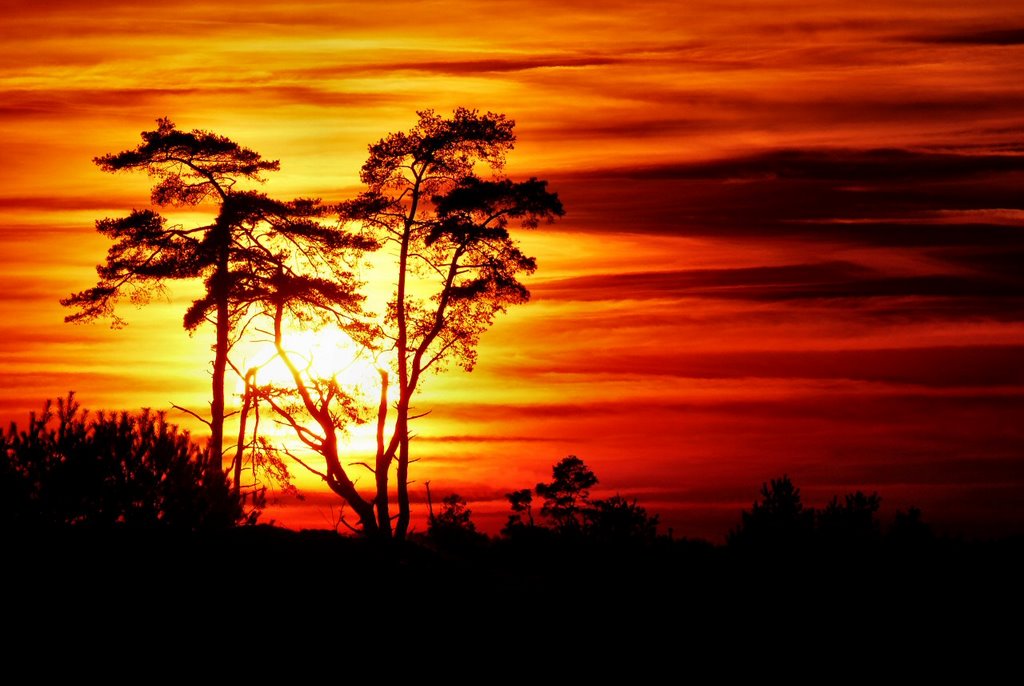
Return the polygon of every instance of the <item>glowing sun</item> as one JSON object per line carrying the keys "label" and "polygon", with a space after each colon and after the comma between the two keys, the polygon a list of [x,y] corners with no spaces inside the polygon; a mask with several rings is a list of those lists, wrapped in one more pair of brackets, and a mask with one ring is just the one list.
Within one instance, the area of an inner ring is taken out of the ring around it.
{"label": "glowing sun", "polygon": [[[283,344],[292,361],[307,379],[333,379],[347,392],[355,396],[364,396],[368,399],[378,398],[381,383],[378,365],[370,351],[354,342],[349,336],[339,329],[330,327],[318,330],[293,329],[285,332]],[[239,370],[243,372],[252,367],[257,367],[257,383],[278,385],[284,387],[293,387],[292,376],[284,362],[273,350],[272,346],[248,344],[240,356],[246,365]],[[244,382],[239,379],[238,392],[244,392]]]}

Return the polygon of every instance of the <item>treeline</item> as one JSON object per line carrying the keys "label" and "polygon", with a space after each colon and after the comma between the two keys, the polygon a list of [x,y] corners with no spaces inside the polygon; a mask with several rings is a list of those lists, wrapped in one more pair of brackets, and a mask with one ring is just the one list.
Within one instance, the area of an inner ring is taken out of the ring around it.
{"label": "treeline", "polygon": [[[740,524],[728,533],[727,542],[729,549],[765,552],[789,552],[818,549],[862,549],[884,543],[893,543],[910,547],[925,545],[933,540],[933,533],[917,508],[897,512],[892,524],[884,531],[878,516],[882,498],[876,493],[866,494],[860,490],[833,498],[821,510],[803,506],[800,491],[786,474],[762,485],[760,500],[740,513]],[[506,494],[511,512],[501,534],[502,539],[518,543],[558,542],[565,544],[655,545],[670,540],[673,536],[658,533],[659,517],[648,513],[637,501],[617,494],[606,499],[591,499],[589,490],[599,482],[597,476],[578,456],[568,456],[552,467],[552,481]],[[477,532],[467,503],[456,493],[443,499],[439,513],[430,515],[428,537],[432,542],[443,547],[484,542],[487,538]],[[542,504],[535,517],[533,505],[535,496]]]}
{"label": "treeline", "polygon": [[[154,412],[86,413],[72,395],[54,402],[47,401],[41,413],[32,413],[23,429],[13,422],[2,435],[4,459],[0,460],[0,529],[15,530],[72,528],[98,530],[119,528],[206,531],[257,523],[265,497],[245,507],[222,471],[211,469],[202,449],[191,437]],[[935,538],[918,508],[897,512],[891,525],[884,531],[878,516],[882,497],[858,491],[835,497],[820,510],[803,506],[800,491],[786,475],[763,484],[760,499],[739,515],[740,522],[727,536],[728,549],[765,552],[823,549],[862,549],[883,543],[906,547],[923,546]],[[498,540],[518,546],[610,546],[654,547],[671,542],[672,535],[659,532],[659,518],[634,500],[617,494],[607,498],[593,498],[590,491],[600,480],[578,456],[568,456],[553,466],[550,481],[507,493],[510,511]],[[490,544],[494,540],[477,531],[468,502],[453,492],[430,506],[427,533],[419,539],[437,550],[462,550]]]}
{"label": "treeline", "polygon": [[[516,490],[505,495],[512,510],[501,533],[503,538],[514,541],[539,543],[559,540],[564,542],[635,543],[653,543],[657,537],[658,515],[650,515],[635,501],[617,494],[606,499],[591,499],[590,488],[598,483],[597,475],[578,457],[573,455],[565,458],[552,467],[552,481],[537,484],[535,488]],[[431,506],[427,538],[434,543],[443,546],[480,542],[487,538],[477,533],[466,502],[457,494],[452,494],[443,499],[439,513],[435,515]],[[535,494],[542,504],[536,517],[533,505]]]}

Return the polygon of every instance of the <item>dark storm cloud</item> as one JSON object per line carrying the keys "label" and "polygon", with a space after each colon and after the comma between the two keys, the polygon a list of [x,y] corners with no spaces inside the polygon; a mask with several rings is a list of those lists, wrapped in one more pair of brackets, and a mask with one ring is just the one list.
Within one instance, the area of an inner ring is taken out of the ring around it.
{"label": "dark storm cloud", "polygon": [[[965,257],[999,260],[995,253],[1016,254],[1024,249],[1024,234],[1016,217],[1008,220],[990,214],[1024,209],[1020,188],[1024,178],[1024,154],[969,154],[916,150],[842,150],[784,150],[710,161],[587,170],[550,179],[568,207],[580,208],[568,216],[562,227],[574,230],[607,231],[722,238],[799,238],[809,243],[841,243],[874,246],[960,249]],[[950,290],[954,285],[916,280],[910,292]],[[973,292],[989,288],[978,284],[961,284]],[[899,288],[893,283],[876,285],[882,290]],[[947,250],[943,255],[955,261],[957,251]]]}
{"label": "dark storm cloud", "polygon": [[270,103],[300,101],[306,104],[327,107],[359,105],[373,106],[394,102],[397,96],[391,94],[321,88],[303,85],[270,85],[255,83],[221,83],[214,86],[86,89],[82,88],[61,88],[3,91],[4,102],[0,105],[0,121],[50,116],[62,117],[87,112],[101,112],[128,106],[135,109],[155,108],[154,119],[164,110],[176,110],[182,100],[248,98]]}
{"label": "dark storm cloud", "polygon": [[[1024,263],[1024,248],[1018,237],[1018,243],[1012,245],[1008,244],[1004,249],[996,251],[983,249],[972,251],[957,251],[937,252],[938,255],[949,255],[947,259],[958,264],[992,275],[997,275],[1007,280],[1012,280],[1018,283],[1023,279],[1022,274]],[[1015,227],[1019,237],[1021,229]]]}
{"label": "dark storm cloud", "polygon": [[542,437],[522,435],[502,436],[496,436],[481,434],[475,435],[443,435],[435,436],[423,435],[417,436],[417,441],[422,442],[451,443],[520,443],[565,441],[565,437]]}
{"label": "dark storm cloud", "polygon": [[[34,212],[75,211],[102,211],[111,209],[129,207],[138,203],[138,197],[127,195],[120,197],[115,195],[95,196],[42,196],[0,197],[0,210]],[[77,227],[72,228],[45,226],[34,228],[41,231],[63,231],[81,234],[83,228]],[[23,225],[15,228],[20,231],[32,231],[33,227]]]}
{"label": "dark storm cloud", "polygon": [[341,77],[361,74],[386,73],[405,71],[430,73],[448,76],[470,76],[481,74],[516,72],[547,68],[574,68],[617,64],[624,61],[620,58],[567,54],[563,55],[543,55],[524,57],[503,57],[455,60],[420,60],[412,61],[330,65],[304,70],[300,73],[287,72],[282,75],[299,75],[307,77]]}
{"label": "dark storm cloud", "polygon": [[533,370],[525,365],[516,368],[520,376],[551,374],[554,368],[561,374],[587,374],[596,376],[641,370],[647,376],[705,379],[837,379],[917,386],[927,388],[1004,388],[1024,386],[1024,347],[1016,345],[965,345],[879,349],[707,351],[697,352],[667,350],[660,354],[634,353],[627,356],[592,354],[584,358],[573,356],[557,356],[538,362]]}
{"label": "dark storm cloud", "polygon": [[876,183],[962,178],[975,175],[1024,170],[1024,156],[975,154],[971,155],[892,149],[811,149],[807,150],[787,149],[728,159],[602,170],[580,174],[584,177],[592,177],[654,180],[661,179],[703,179],[738,180],[763,178]]}
{"label": "dark storm cloud", "polygon": [[[1024,444],[1024,430],[1006,419],[1024,411],[1024,395],[1011,388],[963,389],[948,386],[923,389],[917,388],[879,393],[834,390],[827,393],[769,398],[728,398],[716,400],[663,400],[643,404],[645,413],[671,416],[672,423],[688,418],[699,423],[712,415],[727,417],[756,417],[768,422],[810,421],[847,424],[853,426],[885,422],[903,424],[928,421],[935,416],[947,416],[957,413],[972,420],[945,426],[944,433],[968,441],[978,439],[978,429],[984,428],[989,437],[1014,451]],[[519,419],[563,419],[581,416],[595,417],[600,420],[620,416],[627,410],[636,411],[637,401],[596,400],[577,404],[548,403],[524,404],[482,404],[443,402],[436,405],[438,413],[454,419],[465,420],[498,416]],[[1006,440],[1008,436],[1016,436],[1016,442]],[[544,440],[561,440],[546,436]]]}
{"label": "dark storm cloud", "polygon": [[632,139],[656,139],[668,136],[701,132],[720,131],[721,123],[712,118],[647,118],[626,121],[606,120],[598,122],[581,122],[569,128],[559,124],[539,125],[523,121],[522,130],[523,139],[561,141],[580,139],[609,139],[613,140]]}
{"label": "dark storm cloud", "polygon": [[564,301],[643,299],[674,297],[696,297],[776,301],[827,298],[849,298],[927,296],[996,298],[1024,298],[1024,279],[945,275],[907,276],[889,276],[850,262],[825,262],[811,264],[724,269],[705,269],[594,275],[535,284],[532,291],[541,297],[551,297]]}
{"label": "dark storm cloud", "polygon": [[1007,28],[974,30],[955,33],[941,33],[933,35],[921,34],[915,34],[901,37],[905,40],[922,43],[987,46],[1009,46],[1024,45],[1024,27],[1008,27]]}
{"label": "dark storm cloud", "polygon": [[[942,117],[973,126],[996,126],[1014,120],[1024,102],[1024,94],[1015,89],[997,86],[984,89],[937,91],[933,89],[925,92],[914,89],[897,92],[859,92],[855,94],[822,94],[812,91],[750,92],[694,90],[660,85],[646,87],[630,84],[620,84],[616,91],[619,97],[650,104],[654,111],[686,113],[691,117],[696,113],[712,112],[723,118],[722,131],[734,130],[730,122],[738,118],[744,120],[752,110],[757,111],[759,124],[774,130],[798,127],[810,130],[824,130],[837,125],[891,125],[901,123],[920,125],[922,118]],[[855,51],[844,59],[834,55],[827,57],[832,61],[854,66],[856,60],[865,58],[862,51]],[[593,96],[602,95],[601,82],[594,80],[578,85],[582,89],[590,89]],[[793,57],[798,62],[817,62],[826,58],[816,52]],[[878,66],[891,66],[897,55]],[[754,61],[751,66],[765,66]]]}

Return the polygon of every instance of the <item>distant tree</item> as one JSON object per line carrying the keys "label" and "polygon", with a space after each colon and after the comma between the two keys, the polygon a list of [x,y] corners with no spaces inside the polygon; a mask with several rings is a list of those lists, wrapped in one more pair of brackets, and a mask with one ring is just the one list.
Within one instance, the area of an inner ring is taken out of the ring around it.
{"label": "distant tree", "polygon": [[847,545],[867,543],[880,537],[880,525],[877,519],[877,513],[881,504],[881,498],[876,492],[868,495],[859,490],[854,493],[845,495],[842,501],[835,495],[823,510],[816,512],[818,535],[827,543]]}
{"label": "distant tree", "polygon": [[730,545],[763,548],[789,548],[806,544],[813,531],[814,523],[814,510],[805,510],[801,501],[799,488],[795,487],[787,474],[782,477],[763,484],[761,490],[762,500],[754,503],[751,510],[741,512],[741,525],[729,534],[728,541]]}
{"label": "distant tree", "polygon": [[506,499],[509,501],[512,513],[509,515],[507,523],[501,532],[507,536],[514,535],[524,530],[534,528],[534,520],[532,510],[532,493],[530,489],[521,489],[506,494]]}
{"label": "distant tree", "polygon": [[584,514],[589,504],[589,489],[598,483],[598,479],[579,457],[571,455],[558,462],[552,469],[552,481],[548,483],[537,483],[536,494],[545,500],[541,511],[542,515],[551,519],[556,530],[562,533],[578,533],[582,531],[584,522]]}
{"label": "distant tree", "polygon": [[24,431],[13,424],[3,435],[3,491],[17,494],[16,501],[2,504],[2,526],[25,528],[70,527],[105,529],[116,527],[167,528],[192,530],[226,527],[241,522],[244,517],[239,499],[232,493],[224,476],[205,469],[201,449],[160,414],[145,410],[138,414],[87,414],[71,395],[55,404],[47,402],[41,415],[32,414]]}
{"label": "distant tree", "polygon": [[[548,191],[545,182],[533,178],[519,183],[497,175],[514,143],[514,122],[502,115],[459,108],[447,119],[427,110],[419,113],[419,123],[407,132],[394,133],[369,146],[369,156],[360,174],[368,190],[355,200],[342,205],[342,219],[361,225],[375,240],[392,245],[396,253],[394,289],[380,332],[392,356],[390,367],[397,375],[395,417],[390,437],[384,438],[388,406],[378,417],[378,451],[372,468],[376,481],[376,530],[384,537],[404,538],[410,523],[409,475],[411,402],[426,371],[440,369],[453,360],[468,371],[474,367],[478,338],[508,306],[526,302],[530,294],[518,278],[535,270],[536,262],[521,251],[508,230],[514,221],[529,229],[564,214],[557,195]],[[398,513],[393,528],[389,499],[389,470],[395,465]],[[490,177],[478,176],[478,171],[491,171]]]}
{"label": "distant tree", "polygon": [[458,494],[454,493],[443,498],[440,512],[430,520],[430,527],[435,528],[447,528],[462,529],[475,532],[475,526],[471,520],[472,511],[468,507],[467,501]]}
{"label": "distant tree", "polygon": [[886,535],[887,541],[899,548],[910,549],[928,544],[933,541],[934,536],[931,528],[923,519],[922,511],[916,507],[912,507],[905,511],[897,511],[893,522]]}
{"label": "distant tree", "polygon": [[586,532],[588,536],[605,543],[650,542],[656,537],[659,519],[657,515],[649,516],[645,508],[638,505],[636,499],[629,500],[617,494],[607,499],[597,500],[585,511]]}
{"label": "distant tree", "polygon": [[460,545],[469,544],[482,541],[485,537],[477,532],[475,525],[471,520],[472,512],[468,507],[466,500],[457,494],[453,493],[442,499],[439,513],[430,517],[428,524],[428,535],[434,542],[444,546]]}

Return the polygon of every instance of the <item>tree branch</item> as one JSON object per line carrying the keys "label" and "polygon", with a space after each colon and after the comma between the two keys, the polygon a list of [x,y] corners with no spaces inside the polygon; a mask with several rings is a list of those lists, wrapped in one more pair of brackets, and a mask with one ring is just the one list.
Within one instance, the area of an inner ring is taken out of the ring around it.
{"label": "tree branch", "polygon": [[183,407],[177,405],[172,403],[171,406],[172,407],[189,415],[197,419],[212,429],[212,425],[211,421],[205,419],[193,411]]}

